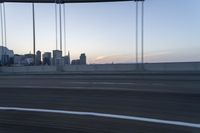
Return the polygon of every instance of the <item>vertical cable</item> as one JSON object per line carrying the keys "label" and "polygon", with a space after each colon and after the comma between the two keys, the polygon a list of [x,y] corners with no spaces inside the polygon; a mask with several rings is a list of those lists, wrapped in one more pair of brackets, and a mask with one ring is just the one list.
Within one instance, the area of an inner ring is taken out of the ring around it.
{"label": "vertical cable", "polygon": [[3,11],[4,15],[3,13],[4,23],[4,35],[5,47],[7,47],[7,38],[6,25],[6,14],[5,7],[5,3],[3,3]]}
{"label": "vertical cable", "polygon": [[[4,45],[6,49],[7,47],[7,39],[6,26],[6,16],[5,7],[5,3],[3,3],[3,13],[4,27]],[[5,56],[4,63],[8,63],[7,52],[7,51],[5,48],[4,54]]]}
{"label": "vertical cable", "polygon": [[136,63],[138,63],[138,2],[136,0]]}
{"label": "vertical cable", "polygon": [[62,19],[61,14],[62,16],[61,5],[61,0],[59,2],[59,11],[60,25],[60,49],[62,52]]}
{"label": "vertical cable", "polygon": [[4,35],[3,31],[4,33],[3,28],[3,17],[2,12],[3,14],[2,7],[2,3],[0,6],[0,12],[1,26],[1,34],[2,40],[1,38],[2,43],[2,47],[3,47],[4,39]]}
{"label": "vertical cable", "polygon": [[55,27],[56,41],[56,51],[58,48],[58,36],[57,33],[58,35],[57,30],[57,0],[55,0]]}
{"label": "vertical cable", "polygon": [[33,52],[34,54],[33,53],[34,57],[34,66],[36,64],[35,51],[35,10],[34,3],[32,3],[32,14],[33,20],[32,18],[33,24]]}
{"label": "vertical cable", "polygon": [[4,33],[3,28],[3,17],[2,13],[3,15],[2,7],[2,3],[0,3],[0,12],[1,26],[1,35],[2,41],[1,39],[2,43],[1,56],[1,62],[2,66],[4,63],[3,59],[4,61],[3,56],[3,55],[4,47],[3,49],[4,44],[3,46],[4,40],[4,38],[3,31]]}
{"label": "vertical cable", "polygon": [[144,1],[142,1],[142,12],[141,25],[141,61],[143,65],[144,62]]}
{"label": "vertical cable", "polygon": [[64,27],[64,55],[66,55],[66,21],[65,18],[66,20],[65,16],[66,18],[65,14],[66,10],[65,9],[65,4],[63,4],[63,15],[64,25],[63,29]]}

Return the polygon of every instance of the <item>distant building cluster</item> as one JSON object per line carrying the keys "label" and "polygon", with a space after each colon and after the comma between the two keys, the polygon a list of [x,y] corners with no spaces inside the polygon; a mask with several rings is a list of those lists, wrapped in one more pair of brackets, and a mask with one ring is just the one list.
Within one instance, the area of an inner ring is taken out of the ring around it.
{"label": "distant building cluster", "polygon": [[73,60],[70,63],[70,54],[68,51],[68,55],[64,56],[62,56],[62,51],[60,50],[53,50],[51,54],[51,52],[44,52],[42,55],[41,51],[37,51],[34,59],[34,54],[29,53],[29,54],[20,55],[18,54],[14,54],[13,50],[9,50],[8,48],[0,46],[0,57],[1,55],[0,61],[0,65],[3,66],[21,66],[42,65],[71,65],[69,64],[76,65],[83,65],[87,64],[86,61],[86,57],[85,53],[83,53],[81,54],[79,59]]}
{"label": "distant building cluster", "polygon": [[72,60],[71,64],[74,65],[82,65],[86,64],[86,56],[83,52],[80,56],[80,58],[75,60]]}

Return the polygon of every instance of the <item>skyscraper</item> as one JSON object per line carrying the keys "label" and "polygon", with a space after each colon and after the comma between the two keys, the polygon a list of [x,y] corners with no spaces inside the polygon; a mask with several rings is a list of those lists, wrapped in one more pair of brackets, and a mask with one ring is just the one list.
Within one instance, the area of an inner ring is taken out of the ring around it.
{"label": "skyscraper", "polygon": [[86,63],[86,57],[85,53],[82,53],[80,56],[80,65],[85,65]]}
{"label": "skyscraper", "polygon": [[51,52],[45,52],[43,55],[43,65],[51,65]]}
{"label": "skyscraper", "polygon": [[41,51],[38,50],[36,53],[36,65],[41,65]]}
{"label": "skyscraper", "polygon": [[9,50],[7,47],[1,46],[0,47],[0,65],[6,65],[10,64],[10,58],[13,58],[14,57],[14,53],[13,50]]}
{"label": "skyscraper", "polygon": [[68,50],[68,55],[66,56],[64,56],[64,64],[70,64],[70,52]]}
{"label": "skyscraper", "polygon": [[57,63],[56,64],[57,60],[60,60],[62,57],[62,51],[58,50],[53,50],[53,63],[51,64],[56,65]]}

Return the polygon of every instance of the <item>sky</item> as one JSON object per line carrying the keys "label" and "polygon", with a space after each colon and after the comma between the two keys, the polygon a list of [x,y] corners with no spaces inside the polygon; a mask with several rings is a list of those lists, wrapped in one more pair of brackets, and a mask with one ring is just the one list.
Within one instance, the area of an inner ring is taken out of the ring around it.
{"label": "sky", "polygon": [[[135,62],[135,2],[128,2],[119,2],[80,4],[65,4],[66,12],[65,11],[66,19],[66,41],[67,51],[70,51],[71,59],[78,59],[81,53],[86,53],[88,64],[109,63],[130,63]],[[145,0],[144,37],[144,50],[145,62],[173,62],[196,61],[200,61],[200,0]],[[6,16],[7,38],[7,45],[9,49],[13,49],[16,54],[32,53],[32,13],[31,4],[17,3],[6,3]],[[36,50],[40,50],[43,52],[47,52],[56,49],[55,16],[54,4],[35,4],[36,42]],[[141,47],[139,47],[139,51],[141,51]]]}

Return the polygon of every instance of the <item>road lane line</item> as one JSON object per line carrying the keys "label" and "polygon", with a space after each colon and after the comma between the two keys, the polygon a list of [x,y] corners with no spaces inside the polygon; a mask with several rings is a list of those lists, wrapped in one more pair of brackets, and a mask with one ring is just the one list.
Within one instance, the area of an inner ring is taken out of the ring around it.
{"label": "road lane line", "polygon": [[59,86],[34,86],[36,85],[32,86],[27,86],[29,85],[23,86],[11,86],[9,87],[5,86],[1,86],[0,84],[0,88],[10,88],[25,89],[54,89],[59,90],[57,89],[64,90],[96,90],[111,91],[109,90],[116,91],[143,91],[142,89],[138,90],[140,89],[124,88],[126,87],[122,88],[121,86],[121,88],[113,87],[100,87],[96,88],[92,87],[76,86],[78,87],[74,86],[69,86],[65,87]]}
{"label": "road lane line", "polygon": [[135,121],[149,122],[150,123],[164,124],[178,126],[189,127],[196,128],[200,128],[200,123],[192,123],[188,122],[178,121],[167,120],[157,119],[142,117],[133,116],[123,115],[109,114],[103,113],[91,112],[73,111],[60,110],[44,109],[27,108],[15,107],[0,107],[0,110],[3,111],[17,111],[34,112],[52,113],[63,114],[71,115],[88,116],[103,117],[108,118],[119,119]]}

